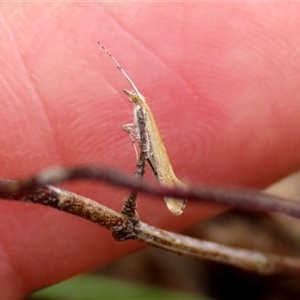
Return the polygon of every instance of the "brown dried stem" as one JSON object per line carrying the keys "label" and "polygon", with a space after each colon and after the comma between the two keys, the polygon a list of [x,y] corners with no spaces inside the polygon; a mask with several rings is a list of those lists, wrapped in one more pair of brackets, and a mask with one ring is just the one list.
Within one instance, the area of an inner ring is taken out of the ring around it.
{"label": "brown dried stem", "polygon": [[169,232],[140,222],[135,228],[135,239],[142,241],[154,246],[170,251],[181,254],[185,254],[199,258],[222,263],[236,267],[263,275],[286,274],[300,274],[300,259],[296,258],[271,254],[266,254],[261,252],[244,249],[239,249],[212,242],[200,240],[179,234]]}
{"label": "brown dried stem", "polygon": [[[145,129],[145,119],[143,115],[142,116],[140,111],[137,112],[137,117],[139,121],[140,127],[140,136],[139,140],[140,144],[140,149],[141,149],[139,157],[137,161],[136,168],[135,176],[138,180],[142,180],[145,173],[145,167],[147,156],[148,149],[147,140]],[[135,222],[137,222],[139,219],[137,212],[136,213],[137,204],[136,200],[138,192],[134,189],[133,189],[130,194],[128,198],[125,199],[123,208],[121,212],[121,214]],[[115,238],[121,238],[115,235],[114,235]],[[130,132],[130,137],[132,140],[132,136]]]}
{"label": "brown dried stem", "polygon": [[[111,230],[114,237],[118,240],[135,239],[166,250],[223,263],[258,273],[266,275],[281,273],[300,273],[300,260],[295,258],[281,256],[269,254],[265,254],[255,251],[251,251],[244,249],[237,249],[225,246],[215,243],[196,239],[162,230],[138,221],[137,219],[132,220],[123,214],[114,211],[92,200],[58,188],[50,186],[44,186],[32,192],[28,191],[20,190],[11,197],[6,198],[36,203],[52,207],[59,210],[84,218],[105,228]],[[18,186],[18,181],[5,181],[6,186]]]}
{"label": "brown dried stem", "polygon": [[90,166],[80,166],[76,167],[55,167],[47,169],[39,173],[35,176],[13,181],[8,181],[4,180],[0,181],[0,197],[4,199],[11,198],[20,193],[29,192],[46,185],[59,183],[61,182],[81,179],[86,180],[102,181],[116,186],[128,188],[134,191],[140,191],[149,194],[161,196],[165,196],[179,198],[186,198],[192,200],[221,204],[246,210],[261,212],[268,212],[284,214],[296,218],[300,219],[300,205],[289,200],[265,194],[259,191],[243,188],[230,189],[204,186],[184,188],[169,188],[144,182],[120,171],[102,167]]}
{"label": "brown dried stem", "polygon": [[[247,270],[267,275],[279,273],[300,273],[300,260],[296,258],[261,253],[244,249],[237,249],[206,241],[199,240],[159,229],[139,221],[135,211],[136,206],[135,199],[138,190],[163,196],[191,197],[206,201],[210,199],[218,203],[229,204],[242,203],[246,200],[247,204],[239,207],[250,207],[257,210],[279,212],[294,216],[299,217],[299,208],[296,204],[283,202],[284,200],[249,190],[244,193],[234,191],[211,188],[196,188],[183,190],[175,189],[168,189],[147,184],[140,180],[144,171],[145,157],[142,153],[138,163],[137,179],[113,170],[96,167],[58,168],[48,169],[33,177],[14,181],[0,180],[0,197],[9,200],[16,200],[36,203],[48,206],[86,219],[112,231],[113,236],[118,240],[135,239],[166,250],[224,263]],[[46,184],[76,179],[85,179],[102,180],[115,185],[132,188],[131,196],[126,201],[122,213],[118,213],[94,201],[67,191],[62,190]]]}

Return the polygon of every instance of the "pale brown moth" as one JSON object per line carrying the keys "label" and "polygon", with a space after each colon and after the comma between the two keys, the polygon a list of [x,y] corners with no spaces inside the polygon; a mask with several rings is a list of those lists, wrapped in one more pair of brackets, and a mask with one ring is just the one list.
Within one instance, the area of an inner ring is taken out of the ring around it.
{"label": "pale brown moth", "polygon": [[[134,91],[129,91],[125,89],[122,90],[129,98],[129,99],[134,105],[134,110],[133,114],[134,118],[134,124],[128,124],[121,127],[132,135],[134,133],[128,128],[134,125],[135,131],[135,136],[140,145],[141,149],[146,149],[147,153],[147,160],[153,172],[160,184],[169,187],[183,187],[185,186],[175,175],[163,142],[154,118],[145,98],[138,90],[135,85],[117,61],[103,45],[99,41],[98,43],[114,61],[117,67],[130,84]],[[178,215],[182,213],[185,206],[186,200],[166,197],[164,199],[168,208],[173,214]],[[141,135],[138,116],[137,115],[138,111],[144,117],[145,127],[145,131],[147,139],[146,145],[141,145]]]}

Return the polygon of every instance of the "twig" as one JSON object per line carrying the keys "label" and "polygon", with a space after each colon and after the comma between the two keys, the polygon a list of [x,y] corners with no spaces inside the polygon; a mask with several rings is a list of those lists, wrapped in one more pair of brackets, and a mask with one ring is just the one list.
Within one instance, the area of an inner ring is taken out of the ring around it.
{"label": "twig", "polygon": [[133,222],[121,214],[102,205],[97,202],[74,193],[51,186],[45,186],[40,188],[39,188],[32,192],[28,192],[28,191],[17,193],[7,200],[18,200],[24,202],[30,202],[47,206],[81,217],[112,231],[120,231],[127,230],[132,233],[133,229]]}
{"label": "twig", "polygon": [[290,257],[271,254],[265,254],[261,252],[244,249],[238,249],[216,243],[201,240],[182,235],[169,232],[140,222],[135,228],[136,235],[135,239],[145,242],[153,246],[157,247],[180,254],[185,254],[199,258],[222,263],[243,269],[247,271],[251,271],[263,275],[288,274],[300,274],[300,259]]}
{"label": "twig", "polygon": [[[203,241],[178,234],[173,233],[148,225],[137,220],[133,220],[102,205],[92,200],[58,188],[50,186],[44,186],[32,192],[28,191],[20,191],[13,196],[13,199],[27,202],[31,202],[48,206],[83,218],[112,231],[113,236],[118,240],[135,239],[163,249],[177,253],[190,255],[200,258],[228,264],[246,270],[265,275],[277,274],[278,273],[284,274],[295,273],[300,274],[300,259],[270,254],[264,254],[260,252],[243,249],[237,249],[221,245],[213,242]],[[18,185],[16,181],[10,182],[6,180],[6,184]]]}
{"label": "twig", "polygon": [[[140,125],[140,136],[139,140],[140,144],[140,149],[141,149],[139,157],[137,161],[136,167],[135,178],[138,180],[142,180],[145,173],[145,165],[147,157],[147,151],[148,153],[146,140],[147,140],[145,129],[145,119],[143,115],[138,111],[137,113],[137,117],[139,121]],[[139,220],[139,218],[137,212],[136,213],[137,204],[136,200],[137,196],[137,192],[134,188],[130,194],[128,198],[125,199],[123,208],[122,209],[121,214],[135,222]],[[113,236],[117,239],[122,239],[122,237],[119,237],[118,234]]]}
{"label": "twig", "polygon": [[246,210],[254,211],[278,213],[288,215],[292,217],[300,219],[300,205],[286,199],[281,198],[265,194],[259,191],[243,188],[230,189],[202,186],[204,187],[192,187],[183,189],[162,187],[157,184],[151,184],[144,182],[117,170],[107,168],[92,166],[80,166],[76,167],[55,167],[47,169],[39,173],[35,176],[14,181],[10,181],[4,180],[0,181],[0,197],[5,199],[10,198],[15,194],[34,190],[45,185],[58,183],[70,180],[77,180],[82,179],[89,180],[102,181],[117,186],[129,188],[132,190],[160,196],[165,196],[177,198],[187,198],[193,200],[221,204]]}

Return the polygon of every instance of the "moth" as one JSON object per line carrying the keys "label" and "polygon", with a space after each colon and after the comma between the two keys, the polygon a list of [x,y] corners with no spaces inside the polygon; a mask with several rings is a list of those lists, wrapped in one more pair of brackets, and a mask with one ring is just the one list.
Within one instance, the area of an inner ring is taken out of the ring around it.
{"label": "moth", "polygon": [[[123,91],[134,105],[133,116],[134,124],[127,124],[121,127],[132,135],[132,130],[129,128],[133,125],[135,133],[135,137],[139,143],[141,149],[146,149],[147,153],[146,154],[147,161],[159,183],[167,187],[186,187],[175,175],[161,136],[151,110],[147,103],[145,98],[138,90],[136,86],[117,61],[103,45],[99,41],[98,43],[114,62],[119,70],[128,81],[133,90],[129,91],[123,88]],[[182,213],[186,203],[186,199],[181,199],[166,197],[164,199],[169,210],[175,215],[179,215]],[[145,136],[146,134],[146,145],[142,145],[141,134],[140,118],[138,118],[138,114],[143,117]]]}

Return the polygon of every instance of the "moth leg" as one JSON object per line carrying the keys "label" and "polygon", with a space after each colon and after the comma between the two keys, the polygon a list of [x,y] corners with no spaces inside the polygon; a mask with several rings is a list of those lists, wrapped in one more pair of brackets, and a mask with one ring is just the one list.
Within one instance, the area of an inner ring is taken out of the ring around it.
{"label": "moth leg", "polygon": [[131,140],[133,144],[136,155],[137,161],[139,157],[139,156],[135,142],[139,139],[135,133],[135,125],[131,123],[127,123],[129,124],[124,124],[120,126],[121,129],[128,133]]}

